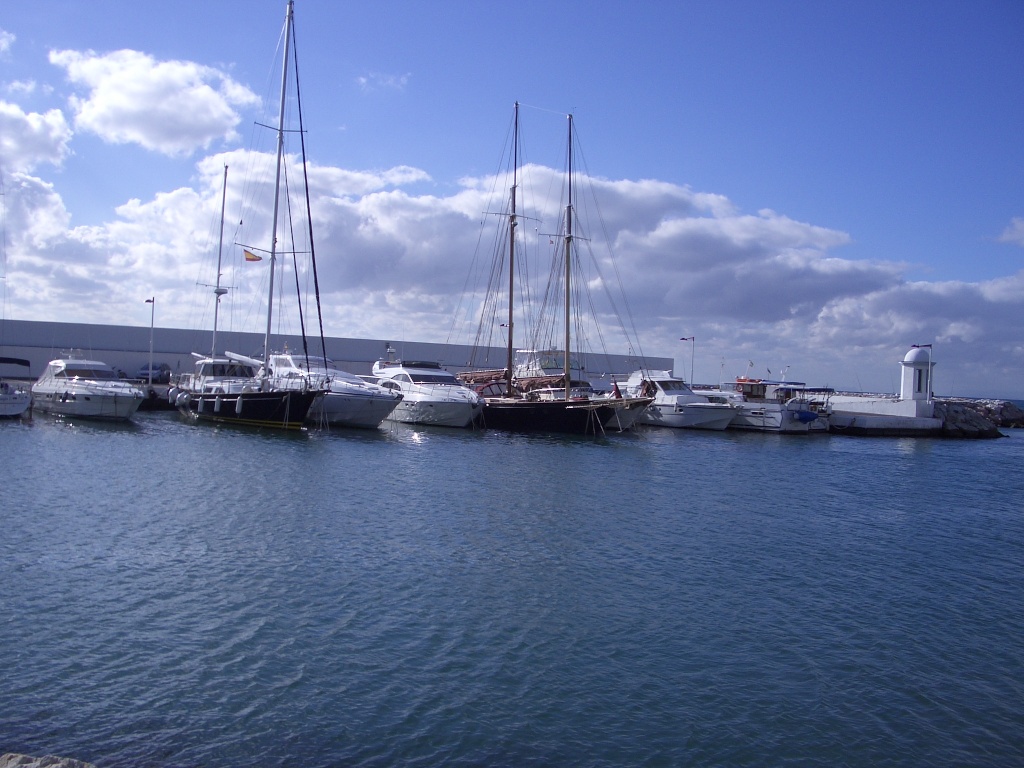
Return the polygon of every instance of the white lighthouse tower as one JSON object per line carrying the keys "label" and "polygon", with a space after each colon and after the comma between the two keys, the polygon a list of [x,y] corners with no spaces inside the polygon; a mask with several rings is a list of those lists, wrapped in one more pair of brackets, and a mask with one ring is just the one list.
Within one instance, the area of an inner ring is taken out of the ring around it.
{"label": "white lighthouse tower", "polygon": [[930,417],[933,413],[933,371],[935,364],[932,358],[932,345],[914,345],[906,354],[901,364],[902,369],[901,390],[900,400],[904,402],[910,401],[915,403],[913,415]]}

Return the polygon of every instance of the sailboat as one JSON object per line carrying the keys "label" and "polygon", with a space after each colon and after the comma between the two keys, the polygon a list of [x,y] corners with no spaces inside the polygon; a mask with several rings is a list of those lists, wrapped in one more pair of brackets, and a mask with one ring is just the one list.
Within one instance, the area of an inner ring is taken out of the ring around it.
{"label": "sailboat", "polygon": [[561,287],[563,291],[562,349],[538,346],[516,350],[514,335],[516,313],[514,307],[518,224],[517,195],[519,184],[519,102],[515,106],[511,159],[512,183],[507,214],[508,236],[508,289],[506,365],[503,371],[466,371],[459,375],[461,379],[474,385],[484,396],[482,422],[488,428],[521,432],[551,432],[581,434],[598,434],[610,429],[622,431],[630,428],[654,399],[646,396],[628,397],[599,396],[582,376],[582,367],[572,353],[573,301],[573,263],[578,257],[575,251],[574,218],[575,214],[574,185],[573,116],[568,114],[567,201],[554,259],[562,259]]}
{"label": "sailboat", "polygon": [[[284,143],[286,97],[288,82],[289,57],[293,42],[294,3],[289,0],[286,12],[280,108],[277,131],[277,170],[274,195],[266,332],[262,365],[259,369],[246,360],[238,360],[216,354],[216,332],[217,316],[215,308],[213,351],[210,356],[197,356],[194,373],[181,375],[169,392],[180,412],[195,420],[263,427],[290,429],[301,428],[312,406],[324,393],[322,386],[307,379],[293,387],[281,388],[271,379],[269,362],[274,296],[274,277],[277,259],[277,236]],[[217,305],[226,291],[220,285],[220,271],[223,242],[224,201],[226,197],[227,167],[225,169],[221,217],[221,236],[215,293]]]}

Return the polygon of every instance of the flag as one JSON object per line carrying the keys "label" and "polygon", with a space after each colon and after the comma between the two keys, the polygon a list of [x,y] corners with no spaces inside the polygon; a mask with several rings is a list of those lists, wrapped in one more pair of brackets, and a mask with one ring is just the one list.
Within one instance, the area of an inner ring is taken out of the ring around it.
{"label": "flag", "polygon": [[243,251],[246,262],[257,262],[262,260],[262,257],[249,251],[244,249]]}

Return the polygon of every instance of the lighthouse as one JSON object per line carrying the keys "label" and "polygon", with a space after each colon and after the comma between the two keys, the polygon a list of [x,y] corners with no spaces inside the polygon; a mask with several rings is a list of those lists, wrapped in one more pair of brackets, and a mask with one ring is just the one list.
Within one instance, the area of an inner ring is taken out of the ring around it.
{"label": "lighthouse", "polygon": [[933,378],[933,371],[935,364],[932,358],[932,345],[914,345],[906,354],[900,364],[902,369],[900,400],[905,402],[910,401],[915,403],[915,416],[931,416],[932,412]]}

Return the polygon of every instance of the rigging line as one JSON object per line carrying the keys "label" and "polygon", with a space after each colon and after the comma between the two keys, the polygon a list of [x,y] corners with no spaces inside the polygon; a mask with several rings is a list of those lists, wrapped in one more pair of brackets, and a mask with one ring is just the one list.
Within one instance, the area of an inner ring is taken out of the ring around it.
{"label": "rigging line", "polygon": [[[297,34],[295,30],[295,20],[292,19],[292,49],[295,59],[295,99],[299,114],[299,141],[302,146],[302,178],[306,204],[306,220],[309,233],[309,258],[313,271],[313,294],[316,298],[316,321],[319,326],[319,339],[321,339],[321,351],[327,361],[327,342],[324,337],[324,313],[319,292],[319,280],[316,270],[316,250],[313,244],[313,220],[311,208],[309,202],[309,174],[307,168],[309,164],[306,158],[306,132],[302,120],[302,94],[299,88],[299,51]],[[306,346],[305,332],[302,338],[302,347]],[[309,367],[308,351],[306,351],[306,367]]]}
{"label": "rigging line", "polygon": [[[290,237],[292,245],[292,252],[293,268],[302,343],[307,365],[309,364],[308,357],[304,316],[297,255],[294,226],[294,220],[288,175],[287,163],[285,163],[286,212]],[[283,312],[279,314],[283,316]]]}
{"label": "rigging line", "polygon": [[[635,341],[638,352],[643,359],[644,354],[629,301],[624,289],[624,284],[618,269],[617,261],[611,249],[611,242],[607,225],[600,207],[597,202],[596,188],[578,137],[575,142],[582,162],[587,183],[590,189],[605,245],[609,253],[609,258],[622,298],[629,324],[629,329]],[[610,289],[606,286],[606,292],[621,323],[622,319],[614,305],[614,300],[610,293]],[[592,260],[597,266],[597,261],[592,256]]]}
{"label": "rigging line", "polygon": [[[463,290],[455,310],[449,332],[448,342],[456,332],[455,327],[462,310],[463,299],[468,295],[471,281],[478,273],[482,259],[480,257],[483,235],[486,228],[486,218],[487,212],[485,211],[479,227],[476,248],[463,286]],[[490,203],[497,198],[497,188],[500,179],[508,177],[508,162],[506,158],[511,154],[509,137],[511,136],[514,124],[514,117],[508,126],[501,154],[496,168],[491,176],[491,187],[486,199],[488,203],[487,208],[491,208]],[[483,332],[478,323],[477,338]],[[469,309],[467,305],[467,322]],[[491,254],[496,252],[492,249]]]}
{"label": "rigging line", "polygon": [[[292,46],[294,61],[297,109],[299,122],[299,132],[301,148],[308,235],[310,244],[310,255],[313,272],[314,287],[322,355],[326,361],[326,348],[323,325],[321,301],[316,262],[310,201],[304,126],[302,114],[299,72],[298,66],[297,37],[294,20],[292,24]],[[303,321],[303,348],[307,366],[309,367],[308,351]],[[300,302],[300,318],[304,315]],[[296,280],[298,283],[298,275],[296,270]]]}

